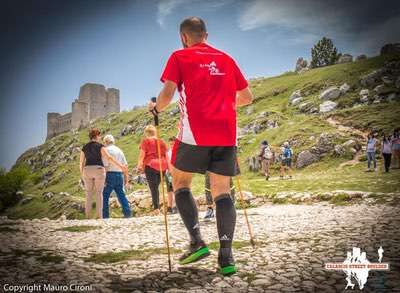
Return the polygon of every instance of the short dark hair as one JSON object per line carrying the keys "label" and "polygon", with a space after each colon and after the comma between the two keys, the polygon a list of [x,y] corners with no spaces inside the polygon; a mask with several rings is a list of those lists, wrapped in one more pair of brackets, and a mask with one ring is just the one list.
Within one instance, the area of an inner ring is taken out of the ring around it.
{"label": "short dark hair", "polygon": [[182,33],[186,33],[190,35],[195,38],[203,38],[205,34],[207,31],[205,22],[200,18],[198,17],[189,17],[182,21],[180,25],[180,32]]}
{"label": "short dark hair", "polygon": [[94,139],[102,133],[96,128],[93,128],[89,130],[89,137],[91,140]]}
{"label": "short dark hair", "polygon": [[170,143],[171,142],[176,140],[176,137],[173,137],[173,136],[169,138]]}

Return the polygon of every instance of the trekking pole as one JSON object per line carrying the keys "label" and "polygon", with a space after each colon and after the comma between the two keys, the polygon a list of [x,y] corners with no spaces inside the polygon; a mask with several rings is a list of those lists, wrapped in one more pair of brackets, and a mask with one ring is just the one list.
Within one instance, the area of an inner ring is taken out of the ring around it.
{"label": "trekking pole", "polygon": [[[239,174],[234,177],[236,177],[236,181],[240,197],[241,205],[243,209],[246,223],[248,228],[250,240],[250,242],[253,248],[255,248],[255,242],[250,224],[248,219],[247,210],[244,202],[244,198],[241,187],[240,182],[240,174]],[[237,157],[236,158],[236,162],[239,169],[240,169],[239,165],[239,161]]]}
{"label": "trekking pole", "polygon": [[[164,217],[165,233],[167,249],[168,258],[169,272],[171,272],[172,271],[171,266],[171,258],[170,251],[169,238],[168,227],[167,212],[165,196],[164,178],[162,168],[160,140],[159,129],[159,122],[158,115],[153,114],[155,127],[156,127],[157,152],[158,154],[160,172],[161,186],[162,191],[163,211]],[[153,100],[152,98],[152,102],[156,102]]]}

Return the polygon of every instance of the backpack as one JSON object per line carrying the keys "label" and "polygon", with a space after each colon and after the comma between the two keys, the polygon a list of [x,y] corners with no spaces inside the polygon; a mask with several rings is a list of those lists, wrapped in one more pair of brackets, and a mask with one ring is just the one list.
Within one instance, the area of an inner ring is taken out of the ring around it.
{"label": "backpack", "polygon": [[273,154],[269,146],[266,146],[263,151],[263,157],[264,159],[268,159],[269,160],[273,158]]}
{"label": "backpack", "polygon": [[292,150],[288,147],[284,149],[283,153],[283,157],[286,159],[290,159],[292,156]]}

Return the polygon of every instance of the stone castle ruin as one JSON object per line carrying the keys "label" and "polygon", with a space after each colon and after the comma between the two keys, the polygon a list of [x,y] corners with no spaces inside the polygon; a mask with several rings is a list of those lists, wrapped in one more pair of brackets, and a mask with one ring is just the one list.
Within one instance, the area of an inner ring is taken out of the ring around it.
{"label": "stone castle ruin", "polygon": [[87,83],[80,87],[79,97],[72,104],[72,112],[64,114],[54,113],[47,113],[47,140],[61,133],[66,132],[72,129],[78,129],[87,126],[90,121],[114,112],[120,112],[120,101],[119,90],[114,88],[106,89],[104,85],[91,83]]}

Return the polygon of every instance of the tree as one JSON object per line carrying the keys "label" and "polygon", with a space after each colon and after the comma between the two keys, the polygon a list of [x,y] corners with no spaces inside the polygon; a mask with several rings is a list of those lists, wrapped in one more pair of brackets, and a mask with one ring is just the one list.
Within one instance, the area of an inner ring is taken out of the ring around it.
{"label": "tree", "polygon": [[332,40],[328,38],[324,37],[322,39],[317,42],[311,50],[311,67],[313,68],[326,66],[334,64],[339,58],[341,54],[338,54],[337,49],[333,44]]}

